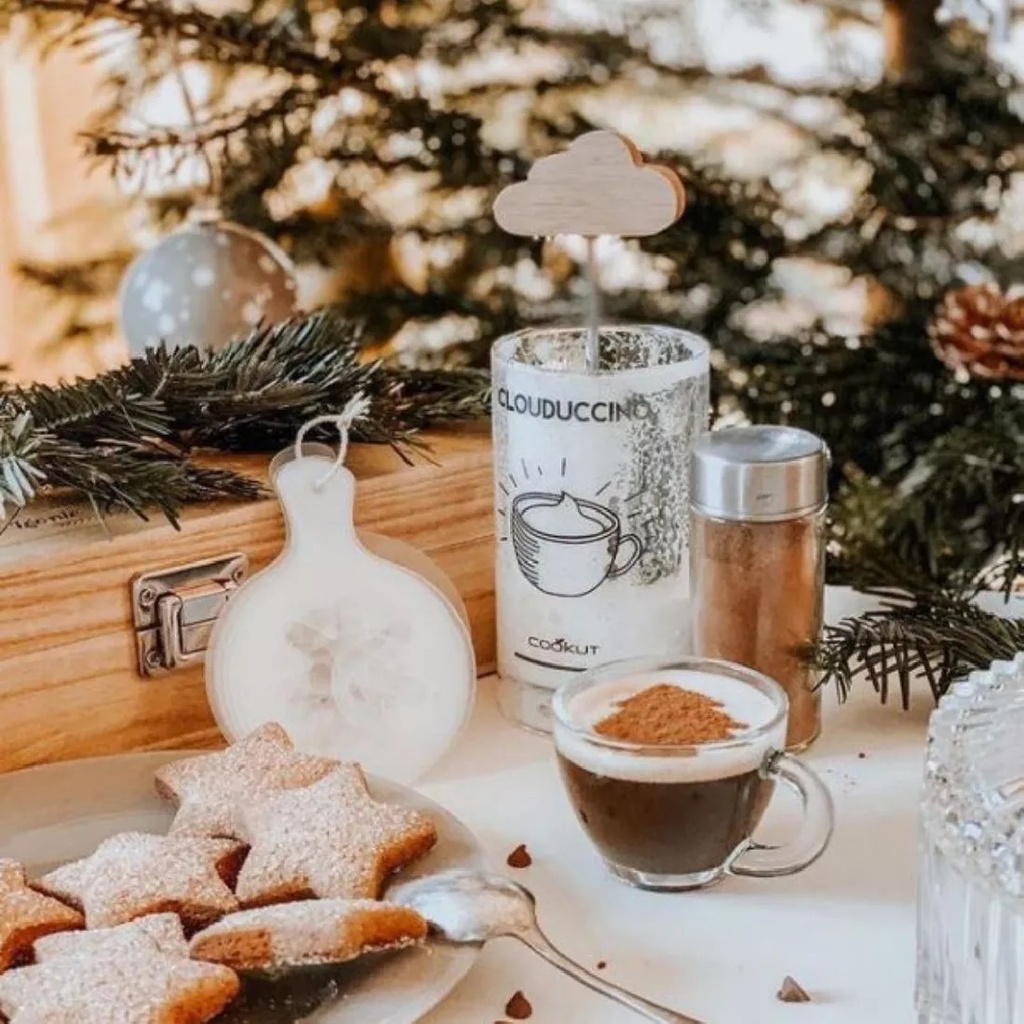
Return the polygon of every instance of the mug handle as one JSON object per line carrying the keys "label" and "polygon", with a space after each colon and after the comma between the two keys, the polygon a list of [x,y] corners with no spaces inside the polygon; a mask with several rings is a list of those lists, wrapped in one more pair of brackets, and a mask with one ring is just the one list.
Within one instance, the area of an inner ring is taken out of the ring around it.
{"label": "mug handle", "polygon": [[620,577],[631,569],[640,558],[643,550],[641,542],[638,536],[633,534],[628,534],[620,539],[619,546],[616,554],[616,558],[626,544],[630,544],[633,548],[633,552],[629,559],[622,565],[613,565],[608,575],[608,579],[614,579]]}
{"label": "mug handle", "polygon": [[783,752],[777,752],[769,756],[762,770],[764,774],[776,778],[798,794],[803,807],[803,822],[800,832],[792,842],[780,847],[764,845],[751,840],[731,863],[728,869],[733,875],[755,877],[779,877],[798,873],[813,864],[826,850],[834,829],[834,807],[831,794],[819,775],[798,758]]}

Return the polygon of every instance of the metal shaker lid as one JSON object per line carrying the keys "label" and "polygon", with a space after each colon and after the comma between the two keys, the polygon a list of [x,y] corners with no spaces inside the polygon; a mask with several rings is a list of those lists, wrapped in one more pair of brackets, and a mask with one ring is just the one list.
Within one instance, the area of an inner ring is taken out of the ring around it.
{"label": "metal shaker lid", "polygon": [[770,521],[794,517],[823,506],[828,498],[829,451],[824,441],[814,434],[798,428],[776,425],[762,425],[727,428],[704,434],[695,444],[691,466],[691,500],[694,506],[705,514],[726,519]]}

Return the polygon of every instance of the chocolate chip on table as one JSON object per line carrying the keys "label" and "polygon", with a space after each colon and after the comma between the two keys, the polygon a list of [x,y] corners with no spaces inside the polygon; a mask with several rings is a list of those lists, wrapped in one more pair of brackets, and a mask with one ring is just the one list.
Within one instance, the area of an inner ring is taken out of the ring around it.
{"label": "chocolate chip on table", "polygon": [[783,1002],[790,1003],[805,1003],[811,1001],[811,997],[803,987],[790,976],[786,976],[777,994],[777,999]]}
{"label": "chocolate chip on table", "polygon": [[601,960],[596,963],[596,969],[600,971],[606,969],[607,965],[607,961]]}
{"label": "chocolate chip on table", "polygon": [[857,756],[858,756],[858,759],[866,759],[868,755],[864,752],[859,752]]}
{"label": "chocolate chip on table", "polygon": [[532,1016],[533,1009],[532,1006],[525,996],[522,991],[517,991],[509,1000],[505,1008],[505,1015],[513,1020],[525,1020]]}
{"label": "chocolate chip on table", "polygon": [[533,862],[525,844],[520,844],[507,856],[507,866],[517,869],[523,869],[531,866]]}

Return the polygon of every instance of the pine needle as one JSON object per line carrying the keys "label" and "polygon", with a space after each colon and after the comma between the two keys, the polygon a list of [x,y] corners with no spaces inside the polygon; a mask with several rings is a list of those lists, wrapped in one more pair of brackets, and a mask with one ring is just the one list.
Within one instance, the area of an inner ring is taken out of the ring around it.
{"label": "pine needle", "polygon": [[919,677],[925,677],[936,700],[956,681],[972,670],[987,667],[993,660],[1010,658],[1024,648],[1024,620],[1000,617],[982,610],[970,602],[956,597],[918,602],[908,595],[896,600],[889,594],[883,601],[883,609],[848,618],[827,629],[817,660],[825,682],[834,682],[844,698],[858,678],[866,678],[885,702],[891,680],[897,683],[903,708],[909,705],[912,684]]}
{"label": "pine needle", "polygon": [[5,503],[21,507],[43,487],[66,489],[86,497],[101,511],[122,508],[144,518],[153,507],[175,523],[183,503],[221,498],[252,499],[263,493],[259,484],[240,475],[196,466],[189,457],[194,448],[210,447],[225,451],[272,451],[291,442],[300,426],[315,416],[340,410],[358,392],[370,399],[370,412],[353,427],[353,440],[392,445],[407,461],[423,446],[415,434],[426,425],[478,418],[487,409],[487,378],[475,372],[398,370],[361,360],[360,328],[331,311],[321,311],[255,330],[213,353],[186,346],[171,351],[159,347],[104,375],[59,386],[35,385],[0,391],[0,513]]}

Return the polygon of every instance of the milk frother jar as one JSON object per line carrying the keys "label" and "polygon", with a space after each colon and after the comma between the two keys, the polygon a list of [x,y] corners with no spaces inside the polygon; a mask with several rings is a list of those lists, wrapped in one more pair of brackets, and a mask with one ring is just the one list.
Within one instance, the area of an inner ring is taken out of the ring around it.
{"label": "milk frother jar", "polygon": [[662,326],[632,325],[600,328],[596,368],[587,363],[588,328],[532,328],[498,339],[492,352],[497,571],[498,659],[501,705],[507,717],[529,728],[549,732],[551,691],[576,674],[612,660],[684,650],[688,640],[688,469],[693,443],[707,427],[709,412],[708,345],[694,334]]}

